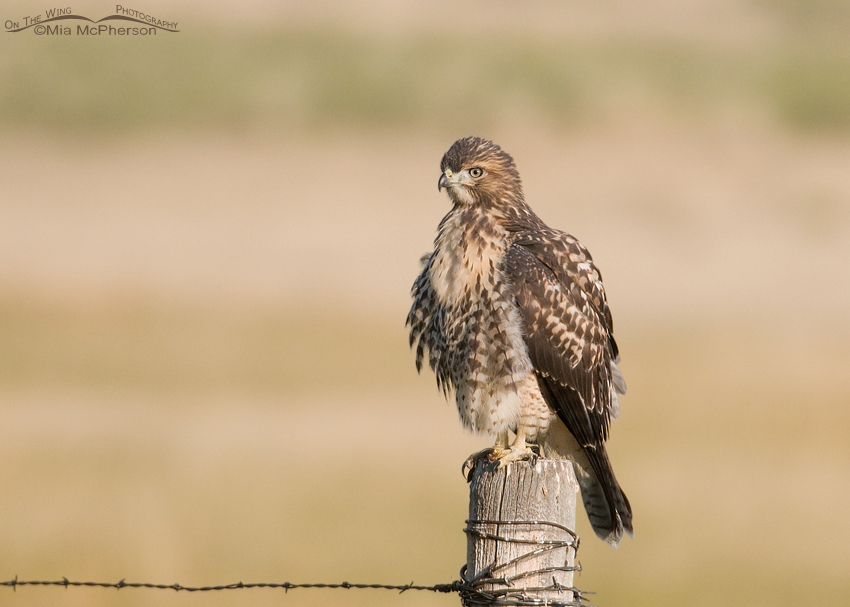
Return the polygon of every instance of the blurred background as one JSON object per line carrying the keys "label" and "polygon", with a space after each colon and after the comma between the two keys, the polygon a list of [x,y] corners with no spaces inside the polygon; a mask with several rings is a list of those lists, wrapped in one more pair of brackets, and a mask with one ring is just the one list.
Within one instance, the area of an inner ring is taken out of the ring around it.
{"label": "blurred background", "polygon": [[[850,591],[850,50],[850,4],[842,0],[506,1],[241,2],[148,0],[131,8],[177,23],[180,31],[144,38],[0,35],[0,459],[0,578],[135,581],[207,585],[237,582],[449,583],[464,562],[468,489],[459,469],[466,456],[492,440],[465,434],[430,372],[416,375],[404,325],[411,284],[449,202],[436,189],[440,157],[455,139],[472,133],[494,139],[516,158],[531,205],[547,223],[576,235],[590,248],[605,277],[629,388],[609,442],[612,461],[635,511],[635,536],[614,550],[594,537],[583,511],[579,515],[581,576],[576,580],[598,606],[839,604]],[[0,590],[0,603],[20,606],[65,605],[459,605],[458,596],[370,591],[258,590],[203,594],[28,587]],[[3,4],[1,21],[35,15],[51,7],[29,1]],[[79,1],[72,11],[96,20],[113,13],[114,4]]]}

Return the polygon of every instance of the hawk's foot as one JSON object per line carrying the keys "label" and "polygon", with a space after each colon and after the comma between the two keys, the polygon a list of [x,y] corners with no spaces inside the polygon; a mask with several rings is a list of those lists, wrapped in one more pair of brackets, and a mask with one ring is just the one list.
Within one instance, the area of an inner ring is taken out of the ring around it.
{"label": "hawk's foot", "polygon": [[488,455],[489,460],[494,462],[499,461],[498,467],[501,468],[512,462],[521,461],[530,461],[535,464],[540,454],[540,448],[536,445],[528,445],[523,441],[516,441],[508,448],[494,447]]}
{"label": "hawk's foot", "polygon": [[474,471],[480,460],[486,457],[488,461],[492,461],[491,456],[499,447],[494,448],[487,448],[471,455],[467,458],[462,467],[462,472],[468,483],[471,482]]}
{"label": "hawk's foot", "polygon": [[523,441],[519,442],[515,441],[510,447],[506,447],[498,445],[483,450],[470,455],[464,463],[462,468],[462,472],[468,483],[471,482],[473,474],[480,460],[485,459],[489,462],[497,462],[500,469],[509,463],[517,461],[531,461],[534,465],[537,459],[540,455],[540,448],[536,445],[528,445]]}

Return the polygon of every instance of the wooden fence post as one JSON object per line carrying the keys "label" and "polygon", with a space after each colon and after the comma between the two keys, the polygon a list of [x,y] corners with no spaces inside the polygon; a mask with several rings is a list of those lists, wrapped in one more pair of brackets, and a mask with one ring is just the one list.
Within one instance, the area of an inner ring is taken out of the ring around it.
{"label": "wooden fence post", "polygon": [[530,605],[579,605],[580,596],[574,597],[573,584],[574,565],[578,539],[575,533],[576,498],[578,489],[572,465],[569,461],[539,459],[533,464],[527,461],[511,463],[501,468],[482,457],[474,469],[470,486],[469,518],[466,529],[468,540],[465,579],[476,591],[462,596],[463,605],[469,606],[493,605],[493,597],[499,604]]}

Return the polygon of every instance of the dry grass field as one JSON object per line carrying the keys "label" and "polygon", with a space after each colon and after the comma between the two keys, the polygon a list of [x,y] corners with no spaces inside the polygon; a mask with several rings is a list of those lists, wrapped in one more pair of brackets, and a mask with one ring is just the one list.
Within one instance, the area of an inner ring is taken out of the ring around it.
{"label": "dry grass field", "polygon": [[[0,419],[0,578],[144,581],[201,585],[237,582],[321,582],[442,583],[456,578],[465,555],[466,486],[459,465],[490,439],[466,435],[429,374],[416,376],[404,326],[412,280],[448,203],[435,189],[440,156],[456,137],[474,133],[494,138],[516,158],[530,203],[547,222],[577,235],[592,251],[605,276],[629,389],[610,441],[611,458],[635,511],[635,536],[614,550],[596,539],[580,513],[582,575],[576,581],[599,607],[840,604],[850,591],[850,82],[850,9],[829,0],[694,2],[687,10],[663,0],[583,6],[559,2],[503,3],[375,3],[355,9],[341,3],[249,3],[243,8],[188,1],[137,7],[181,23],[181,33],[152,40],[51,39],[21,34],[0,35]],[[243,605],[458,605],[457,596],[373,591],[259,590],[208,593],[28,587],[0,590],[0,604],[20,606]],[[74,9],[98,19],[104,9],[89,2]],[[12,16],[44,9],[19,2]]]}

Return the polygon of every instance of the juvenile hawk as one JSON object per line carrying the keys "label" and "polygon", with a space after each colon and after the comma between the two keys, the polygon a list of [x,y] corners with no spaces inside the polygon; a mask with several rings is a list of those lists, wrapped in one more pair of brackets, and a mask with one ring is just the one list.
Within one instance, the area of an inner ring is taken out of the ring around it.
{"label": "juvenile hawk", "polygon": [[546,226],[524,201],[520,178],[513,159],[497,145],[483,138],[469,137],[456,141],[442,158],[438,189],[446,188],[453,207],[439,224],[433,252],[423,257],[423,269],[412,287],[413,302],[407,321],[419,371],[426,355],[444,393],[453,390],[464,427],[497,436],[493,457],[505,462],[529,458],[531,451],[527,443],[537,444],[544,457],[572,459],[591,525],[598,536],[616,547],[625,531],[632,535],[631,506],[615,478],[605,447],[610,420],[618,415],[618,394],[625,394],[625,384],[617,367],[618,349],[612,334],[612,319],[600,274],[585,247],[572,236]]}

